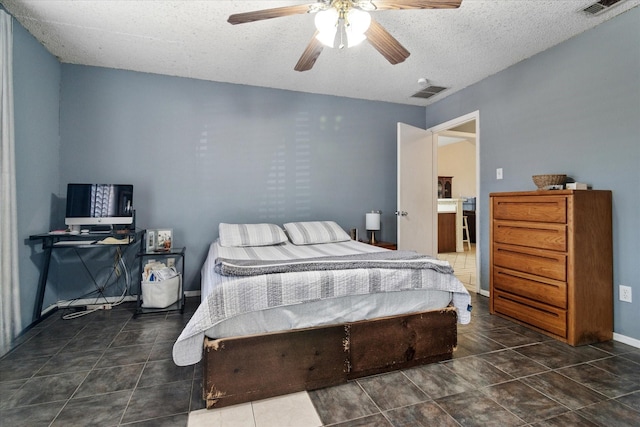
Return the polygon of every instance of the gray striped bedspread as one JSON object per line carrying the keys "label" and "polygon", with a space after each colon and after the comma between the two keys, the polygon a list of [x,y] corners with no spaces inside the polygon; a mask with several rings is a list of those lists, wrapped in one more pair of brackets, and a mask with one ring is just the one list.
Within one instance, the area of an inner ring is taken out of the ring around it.
{"label": "gray striped bedspread", "polygon": [[[460,281],[450,272],[443,272],[430,268],[353,268],[349,269],[314,270],[298,272],[282,272],[252,276],[220,277],[220,282],[210,290],[173,346],[173,359],[177,365],[184,366],[196,363],[201,359],[205,332],[214,325],[226,319],[243,313],[290,305],[354,295],[361,295],[382,292],[409,291],[419,289],[430,289],[450,292],[452,296],[451,304],[456,308],[459,323],[466,324],[470,321],[470,296]],[[313,258],[310,253],[331,251],[332,245],[308,245],[299,249],[291,244],[265,248],[233,248],[225,252],[225,248],[219,248],[222,255],[248,259],[278,260],[302,258]],[[335,246],[335,252],[346,256],[376,251],[356,242]],[[211,274],[207,269],[213,269],[214,260],[207,260],[202,274]],[[446,268],[446,262],[438,261],[441,265],[438,269]],[[321,246],[317,250],[308,246]]]}

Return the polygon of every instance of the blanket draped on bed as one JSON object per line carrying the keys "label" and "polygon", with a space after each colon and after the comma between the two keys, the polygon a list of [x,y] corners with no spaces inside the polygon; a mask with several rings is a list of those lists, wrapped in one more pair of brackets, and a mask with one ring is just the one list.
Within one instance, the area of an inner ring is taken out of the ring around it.
{"label": "blanket draped on bed", "polygon": [[[346,296],[370,294],[380,292],[409,291],[413,289],[429,289],[452,292],[452,305],[456,308],[459,323],[466,324],[470,321],[470,296],[460,281],[452,274],[452,270],[447,262],[412,253],[388,251],[367,255],[361,254],[352,256],[311,258],[294,260],[292,264],[287,261],[260,261],[232,260],[217,258],[215,267],[223,274],[239,274],[236,279],[217,285],[200,305],[174,345],[173,358],[177,365],[184,366],[196,363],[201,359],[205,332],[216,323],[240,314],[277,307]],[[312,276],[304,281],[301,275]],[[256,275],[251,275],[253,271],[261,271]],[[302,272],[293,272],[296,268]],[[370,268],[377,263],[378,267]]]}
{"label": "blanket draped on bed", "polygon": [[330,270],[337,270],[367,268],[410,269],[432,269],[443,274],[452,274],[453,270],[449,263],[411,251],[390,251],[341,256],[333,256],[297,259],[283,261],[261,260],[244,260],[221,258],[217,258],[215,262],[215,269],[216,273],[228,276],[253,276],[265,274]]}

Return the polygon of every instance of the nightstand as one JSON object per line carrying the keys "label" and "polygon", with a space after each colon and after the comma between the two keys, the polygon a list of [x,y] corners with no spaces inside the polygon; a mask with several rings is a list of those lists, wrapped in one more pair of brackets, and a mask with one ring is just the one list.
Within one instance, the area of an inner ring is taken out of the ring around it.
{"label": "nightstand", "polygon": [[[386,242],[377,241],[372,245],[379,247],[392,250],[397,250],[397,245],[396,243]],[[363,243],[371,244],[370,242],[366,241],[360,241]]]}

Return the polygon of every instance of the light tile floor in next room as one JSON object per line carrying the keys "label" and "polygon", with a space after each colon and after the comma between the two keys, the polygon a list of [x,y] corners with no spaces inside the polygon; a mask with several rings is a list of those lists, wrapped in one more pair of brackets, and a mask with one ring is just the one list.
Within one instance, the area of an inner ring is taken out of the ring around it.
{"label": "light tile floor in next room", "polygon": [[463,252],[439,253],[437,257],[439,259],[448,261],[453,268],[456,276],[464,285],[469,292],[476,292],[477,281],[476,276],[476,247],[475,243],[472,243],[469,248],[465,242]]}
{"label": "light tile floor in next room", "polygon": [[307,427],[328,426],[339,427],[502,426],[640,426],[640,349],[616,342],[610,342],[573,348],[488,313],[488,298],[472,294],[473,307],[471,324],[458,327],[458,345],[452,360],[361,379],[340,386],[207,411],[201,398],[201,366],[176,367],[171,358],[172,344],[195,309],[198,299],[189,299],[185,314],[174,313],[133,317],[133,304],[73,320],[61,320],[62,311],[56,312],[27,333],[18,347],[0,360],[0,426],[72,426]]}

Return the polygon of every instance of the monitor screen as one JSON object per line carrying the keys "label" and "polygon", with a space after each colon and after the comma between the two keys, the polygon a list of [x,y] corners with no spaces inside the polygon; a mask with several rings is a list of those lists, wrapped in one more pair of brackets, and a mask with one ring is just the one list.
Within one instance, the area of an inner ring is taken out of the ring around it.
{"label": "monitor screen", "polygon": [[82,184],[70,183],[67,187],[67,193],[65,225],[100,225],[133,224],[133,185],[101,184]]}

